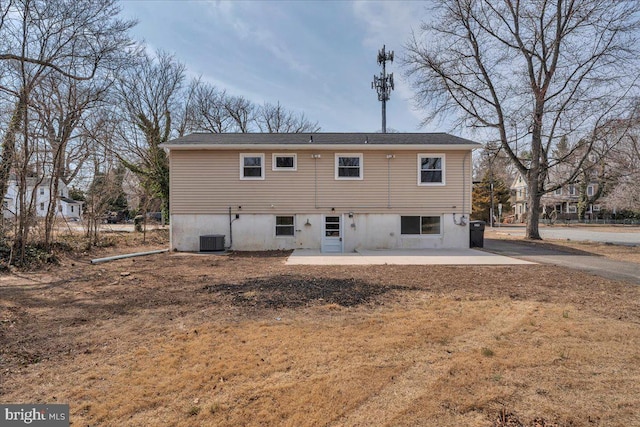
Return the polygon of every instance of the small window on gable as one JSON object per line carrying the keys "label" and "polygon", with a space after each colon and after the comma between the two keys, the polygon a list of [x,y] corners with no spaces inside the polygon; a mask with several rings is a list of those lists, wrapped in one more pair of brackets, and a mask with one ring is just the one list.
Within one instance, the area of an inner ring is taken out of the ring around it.
{"label": "small window on gable", "polygon": [[294,216],[276,216],[276,221],[275,236],[294,236]]}
{"label": "small window on gable", "polygon": [[297,171],[297,154],[277,154],[273,153],[272,170],[275,171]]}
{"label": "small window on gable", "polygon": [[445,158],[444,154],[418,154],[418,185],[445,185]]}
{"label": "small window on gable", "polygon": [[363,154],[335,154],[335,180],[363,180]]}
{"label": "small window on gable", "polygon": [[555,190],[554,193],[555,195],[560,196],[562,195],[562,188],[559,188]]}
{"label": "small window on gable", "polygon": [[39,192],[40,195],[44,195],[45,193],[45,191],[43,187],[40,187]]}
{"label": "small window on gable", "polygon": [[257,154],[252,154],[244,153],[240,155],[240,180],[265,180],[264,167],[264,154],[261,153]]}
{"label": "small window on gable", "polygon": [[593,185],[589,185],[587,188],[587,196],[593,196],[594,192],[594,188]]}

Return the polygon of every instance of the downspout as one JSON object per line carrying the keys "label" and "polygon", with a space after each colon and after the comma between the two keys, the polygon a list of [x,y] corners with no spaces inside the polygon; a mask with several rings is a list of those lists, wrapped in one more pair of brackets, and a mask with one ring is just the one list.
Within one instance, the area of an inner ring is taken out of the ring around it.
{"label": "downspout", "polygon": [[230,206],[228,207],[229,223],[229,244],[227,248],[225,249],[231,249],[233,244],[232,224],[238,218],[232,219],[232,207]]}
{"label": "downspout", "polygon": [[390,168],[391,163],[392,155],[387,155],[388,165],[388,204],[387,208],[391,209],[391,166]]}
{"label": "downspout", "polygon": [[314,162],[314,201],[315,209],[318,209],[318,187],[317,170],[317,166],[318,154],[313,154]]}
{"label": "downspout", "polygon": [[463,219],[466,211],[466,187],[467,183],[466,176],[466,162],[468,158],[468,157],[471,153],[471,151],[467,151],[463,159],[463,194],[462,211]]}
{"label": "downspout", "polygon": [[455,213],[453,214],[453,218],[454,224],[462,226],[466,225],[466,220],[465,216],[466,208],[466,188],[467,184],[466,171],[466,163],[468,158],[472,151],[467,151],[463,159],[463,190],[462,211],[462,215],[459,222],[456,222]]}

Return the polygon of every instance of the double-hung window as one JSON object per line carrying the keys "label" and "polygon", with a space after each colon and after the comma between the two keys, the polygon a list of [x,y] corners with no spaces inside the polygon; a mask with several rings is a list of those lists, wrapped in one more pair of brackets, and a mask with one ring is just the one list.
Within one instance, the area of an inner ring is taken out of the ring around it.
{"label": "double-hung window", "polygon": [[260,153],[242,153],[240,156],[240,180],[265,180],[264,165],[264,154]]}
{"label": "double-hung window", "polygon": [[356,154],[335,154],[335,180],[363,180],[363,155],[360,153]]}
{"label": "double-hung window", "polygon": [[401,216],[401,235],[441,235],[441,216]]}
{"label": "double-hung window", "polygon": [[435,185],[445,185],[445,154],[418,154],[418,185],[422,186]]}
{"label": "double-hung window", "polygon": [[276,236],[294,236],[294,216],[276,216],[276,220],[275,233]]}

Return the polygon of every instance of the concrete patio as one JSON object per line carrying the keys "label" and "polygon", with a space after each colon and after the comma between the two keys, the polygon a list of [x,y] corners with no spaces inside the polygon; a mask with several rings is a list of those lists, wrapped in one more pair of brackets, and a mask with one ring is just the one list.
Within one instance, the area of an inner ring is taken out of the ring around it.
{"label": "concrete patio", "polygon": [[318,250],[306,249],[296,249],[286,261],[286,265],[412,265],[511,265],[536,264],[532,262],[472,249],[408,249],[386,250],[375,250],[359,249],[355,252],[349,253],[322,253]]}

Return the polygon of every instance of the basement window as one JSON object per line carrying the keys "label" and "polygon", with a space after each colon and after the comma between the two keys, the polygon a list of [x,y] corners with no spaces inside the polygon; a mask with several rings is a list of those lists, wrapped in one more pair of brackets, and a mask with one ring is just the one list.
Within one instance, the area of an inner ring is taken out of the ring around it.
{"label": "basement window", "polygon": [[441,216],[401,216],[401,235],[441,235]]}
{"label": "basement window", "polygon": [[276,216],[276,223],[275,232],[276,236],[294,236],[294,216]]}

